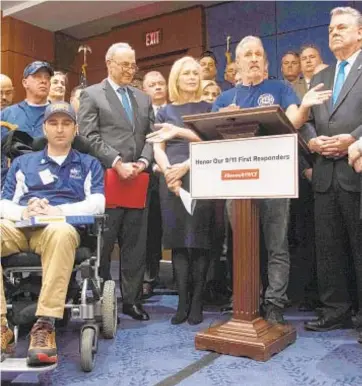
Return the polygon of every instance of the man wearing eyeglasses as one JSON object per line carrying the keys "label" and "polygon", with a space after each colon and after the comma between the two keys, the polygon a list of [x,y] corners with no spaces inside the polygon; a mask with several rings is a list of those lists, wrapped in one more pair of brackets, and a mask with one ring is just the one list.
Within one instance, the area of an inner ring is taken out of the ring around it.
{"label": "man wearing eyeglasses", "polygon": [[[145,142],[146,135],[151,132],[154,121],[154,115],[151,99],[148,95],[130,85],[137,70],[135,58],[135,51],[127,43],[116,43],[109,48],[105,56],[108,73],[108,78],[98,84],[86,88],[81,94],[78,115],[78,121],[80,133],[88,138],[95,154],[106,168],[113,168],[121,180],[130,180],[136,177],[149,166],[153,159],[152,145]],[[104,235],[104,244],[100,266],[102,278],[106,280],[110,278],[110,260],[114,244],[117,239],[120,246],[120,281],[123,300],[123,313],[128,315],[137,320],[146,320],[150,318],[141,305],[142,287],[146,264],[147,210],[118,207],[106,210],[109,217],[108,230]]]}

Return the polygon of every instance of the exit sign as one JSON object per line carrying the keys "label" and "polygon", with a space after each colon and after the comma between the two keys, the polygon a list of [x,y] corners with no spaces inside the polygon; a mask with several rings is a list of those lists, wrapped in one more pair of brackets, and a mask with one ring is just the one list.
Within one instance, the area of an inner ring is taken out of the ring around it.
{"label": "exit sign", "polygon": [[161,43],[162,35],[162,30],[160,29],[158,30],[146,33],[145,36],[145,43],[146,47],[149,47],[158,45]]}

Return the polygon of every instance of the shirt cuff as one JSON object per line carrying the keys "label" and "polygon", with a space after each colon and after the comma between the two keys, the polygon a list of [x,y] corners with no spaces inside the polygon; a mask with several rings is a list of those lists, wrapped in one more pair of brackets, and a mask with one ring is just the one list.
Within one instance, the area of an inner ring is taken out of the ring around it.
{"label": "shirt cuff", "polygon": [[116,164],[119,160],[122,161],[122,158],[119,156],[117,156],[114,160],[112,164],[112,168],[114,168]]}
{"label": "shirt cuff", "polygon": [[138,158],[138,162],[143,162],[145,165],[145,169],[147,169],[149,165],[149,161],[148,160],[144,158],[140,158],[139,160]]}

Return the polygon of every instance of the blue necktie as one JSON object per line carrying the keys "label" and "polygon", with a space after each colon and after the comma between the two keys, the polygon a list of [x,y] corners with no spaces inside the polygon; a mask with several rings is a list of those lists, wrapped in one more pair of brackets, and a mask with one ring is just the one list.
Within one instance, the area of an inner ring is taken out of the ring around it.
{"label": "blue necktie", "polygon": [[342,61],[339,66],[338,72],[333,90],[332,101],[333,99],[333,105],[335,104],[337,100],[344,83],[345,79],[345,68],[348,63],[347,61]]}
{"label": "blue necktie", "polygon": [[121,96],[123,108],[125,109],[127,116],[132,125],[133,123],[133,112],[132,107],[128,98],[126,88],[120,87],[117,91]]}

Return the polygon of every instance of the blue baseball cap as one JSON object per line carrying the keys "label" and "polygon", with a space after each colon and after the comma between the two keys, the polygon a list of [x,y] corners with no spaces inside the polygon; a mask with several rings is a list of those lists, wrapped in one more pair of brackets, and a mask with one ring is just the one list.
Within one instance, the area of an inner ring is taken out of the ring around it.
{"label": "blue baseball cap", "polygon": [[43,69],[47,70],[51,76],[55,75],[53,69],[49,63],[42,61],[35,61],[26,66],[23,73],[23,78],[27,78],[29,75],[33,75],[34,74],[40,70]]}
{"label": "blue baseball cap", "polygon": [[65,102],[56,102],[48,105],[45,111],[44,116],[44,122],[48,120],[52,115],[59,113],[65,114],[68,116],[76,123],[76,115],[75,111],[71,105],[69,103]]}

